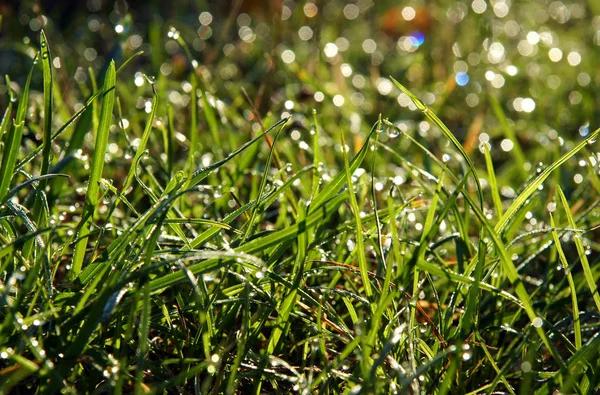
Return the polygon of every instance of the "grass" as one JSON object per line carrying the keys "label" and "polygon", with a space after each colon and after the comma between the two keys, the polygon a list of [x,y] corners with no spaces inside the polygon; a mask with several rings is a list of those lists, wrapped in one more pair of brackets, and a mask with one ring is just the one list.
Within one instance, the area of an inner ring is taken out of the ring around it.
{"label": "grass", "polygon": [[[188,25],[165,33],[180,58],[167,59],[154,47],[150,55],[131,47],[120,57],[105,57],[105,67],[92,67],[75,84],[65,85],[66,52],[56,33],[44,32],[22,52],[32,61],[31,70],[7,79],[1,127],[0,219],[0,393],[340,393],[478,394],[483,393],[593,393],[600,389],[600,318],[598,219],[599,212],[597,139],[600,130],[570,135],[549,128],[540,120],[518,111],[489,86],[481,108],[459,110],[472,125],[456,132],[455,86],[448,83],[443,98],[429,105],[410,71],[389,76],[389,94],[374,86],[360,94],[378,112],[363,112],[339,79],[339,64],[307,60],[312,48],[298,42],[292,63],[262,44],[253,49],[239,41],[240,62],[250,61],[247,78],[222,78],[232,60],[219,54],[228,31],[217,32],[212,55],[206,57],[186,40]],[[248,82],[260,67],[276,67],[280,75],[255,86]],[[163,73],[160,67],[175,67],[181,62],[181,72]],[[500,151],[497,145],[509,139],[512,149]],[[130,29],[130,17],[124,17],[120,30]],[[149,39],[160,41],[153,23]],[[54,61],[50,51],[61,54],[62,65]],[[519,133],[525,123],[536,132]],[[393,99],[368,101],[379,94]]]}

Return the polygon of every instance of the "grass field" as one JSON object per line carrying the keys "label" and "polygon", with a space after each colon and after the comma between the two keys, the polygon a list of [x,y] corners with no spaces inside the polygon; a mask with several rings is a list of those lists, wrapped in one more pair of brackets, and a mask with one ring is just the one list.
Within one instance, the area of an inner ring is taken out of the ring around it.
{"label": "grass field", "polygon": [[442,394],[589,394],[600,390],[600,238],[600,171],[597,56],[600,39],[600,13],[596,2],[494,1],[455,2],[333,1],[187,1],[136,3],[91,0],[86,2],[25,2],[0,6],[0,95],[0,393],[337,394],[379,393]]}

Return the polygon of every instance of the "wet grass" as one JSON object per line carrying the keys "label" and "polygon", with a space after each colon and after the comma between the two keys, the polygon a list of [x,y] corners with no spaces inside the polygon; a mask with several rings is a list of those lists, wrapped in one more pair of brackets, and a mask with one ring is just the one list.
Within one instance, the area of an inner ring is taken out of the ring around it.
{"label": "wet grass", "polygon": [[[105,74],[89,69],[90,87],[82,83],[71,92],[57,92],[48,39],[43,33],[28,79],[18,90],[9,89],[0,130],[3,142],[0,181],[0,393],[412,393],[416,394],[479,393],[591,393],[600,388],[600,297],[598,293],[598,173],[597,138],[600,130],[570,139],[547,133],[533,142],[515,137],[514,123],[491,91],[489,102],[494,123],[492,138],[512,140],[513,149],[498,153],[475,120],[466,136],[458,137],[438,114],[443,109],[425,104],[398,75],[390,78],[398,94],[410,98],[411,106],[389,105],[371,124],[348,105],[337,105],[325,82],[309,79],[292,64],[284,66],[290,92],[305,84],[329,97],[325,102],[275,101],[274,108],[262,112],[242,82],[217,82],[209,67],[201,66],[178,31],[168,32],[187,56],[187,85],[162,73],[133,84],[137,52],[127,60],[108,62]],[[77,106],[58,107],[55,98],[81,97]],[[409,112],[415,129],[396,119],[399,112]],[[179,91],[187,92],[187,102],[171,99]],[[32,75],[43,93],[30,89]]]}

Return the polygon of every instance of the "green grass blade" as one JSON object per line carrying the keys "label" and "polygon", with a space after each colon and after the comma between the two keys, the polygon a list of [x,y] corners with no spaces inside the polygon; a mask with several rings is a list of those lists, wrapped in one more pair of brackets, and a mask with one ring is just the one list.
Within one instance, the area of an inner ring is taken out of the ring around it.
{"label": "green grass blade", "polygon": [[[42,30],[40,36],[40,40],[43,76],[43,86],[44,116],[43,137],[42,160],[41,164],[40,175],[46,175],[49,171],[51,158],[50,157],[51,151],[53,96],[52,60],[48,41],[44,31]],[[32,211],[32,216],[34,221],[38,227],[45,227],[44,215],[45,195],[47,183],[44,179],[38,187]],[[25,244],[23,251],[24,257],[29,257],[32,246],[31,242]]]}
{"label": "green grass blade", "polygon": [[[329,184],[322,189],[312,201],[311,204],[310,211],[318,210],[322,205],[336,195],[347,181],[345,171],[342,171],[335,176]],[[363,161],[370,148],[370,140],[377,129],[379,123],[375,123],[370,132],[366,137],[363,145],[360,150],[349,163],[349,171],[351,175],[353,174]]]}
{"label": "green grass blade", "polygon": [[[264,193],[267,182],[271,164],[275,150],[277,140],[285,124],[282,124],[280,128],[277,132],[273,140],[264,168],[263,174],[260,185],[258,191],[258,195],[257,200],[261,199]],[[253,225],[256,219],[258,212],[258,204],[251,211],[250,219],[246,228],[246,230],[242,239],[242,244],[248,237],[253,229]]]}
{"label": "green grass blade", "polygon": [[483,144],[484,150],[484,154],[488,175],[490,189],[496,213],[497,218],[501,218],[503,214],[503,210],[495,172],[489,148],[487,144]]}
{"label": "green grass blade", "polygon": [[198,103],[197,94],[198,84],[195,72],[192,72],[190,76],[191,86],[190,112],[189,145],[188,159],[186,165],[188,177],[192,177],[196,167],[196,157],[199,152],[198,114]]}
{"label": "green grass blade", "polygon": [[462,145],[453,134],[429,107],[426,105],[411,92],[396,80],[392,77],[390,77],[393,83],[412,100],[419,110],[432,122],[437,126],[438,126],[444,135],[454,146],[458,150],[465,161],[474,179],[477,189],[480,201],[480,205],[483,205],[483,194],[478,175],[475,166],[473,162],[464,149]]}
{"label": "green grass blade", "polygon": [[189,182],[188,187],[192,187],[197,185],[207,177],[214,171],[228,162],[259,140],[266,134],[273,130],[279,126],[285,124],[289,118],[285,118],[278,121],[265,131],[239,147],[225,158],[195,172]]}
{"label": "green grass blade", "polygon": [[538,189],[551,173],[571,158],[592,141],[595,141],[600,133],[600,128],[592,133],[556,161],[542,171],[519,195],[512,203],[498,222],[495,227],[495,231],[501,234],[505,229],[509,221]]}
{"label": "green grass blade", "polygon": [[[585,278],[599,313],[600,311],[600,297],[596,280],[590,266],[585,249],[579,235],[574,235],[573,240],[575,244],[577,251],[583,270]],[[573,218],[569,204],[560,186],[556,185],[556,189],[558,195],[564,208],[569,226],[574,229],[576,228],[576,224]]]}
{"label": "green grass blade", "polygon": [[[468,202],[491,239],[491,243],[495,248],[499,258],[502,267],[508,278],[515,288],[516,295],[520,300],[527,315],[532,323],[537,323],[540,319],[534,310],[531,298],[524,286],[520,278],[516,268],[503,242],[495,229],[491,226],[483,213],[467,193],[463,195]],[[562,358],[550,340],[547,334],[541,325],[533,325],[537,333],[552,356],[561,369],[564,370],[566,366]],[[476,261],[474,257],[473,261]]]}
{"label": "green grass blade", "polygon": [[[44,126],[43,141],[44,147],[42,150],[42,166],[40,174],[41,175],[47,174],[50,166],[51,141],[52,133],[53,90],[52,61],[49,44],[44,31],[42,29],[41,34],[41,51],[43,75],[44,87]],[[42,183],[41,188],[43,191],[45,183]]]}
{"label": "green grass blade", "polygon": [[9,110],[12,108],[12,101],[10,102],[2,124],[2,131],[0,138],[4,135],[4,131],[7,130],[6,136],[7,136],[3,152],[2,161],[0,169],[0,201],[2,201],[8,192],[15,168],[18,153],[21,142],[29,94],[29,90],[31,79],[37,58],[37,56],[29,73],[20,99],[18,104],[16,117],[14,121],[14,126],[8,119],[11,115]]}
{"label": "green grass blade", "polygon": [[[357,256],[362,280],[365,293],[367,297],[371,297],[372,293],[370,281],[368,274],[368,269],[363,238],[363,230],[360,215],[360,211],[355,194],[350,167],[348,161],[347,147],[342,133],[342,147],[346,180],[348,191],[349,199],[355,222]],[[365,142],[365,146],[369,143],[368,142]]]}
{"label": "green grass blade", "polygon": [[104,92],[101,111],[99,128],[97,133],[96,142],[89,179],[85,205],[82,216],[82,222],[80,228],[79,239],[76,245],[73,257],[72,274],[75,278],[81,271],[85,254],[91,222],[98,202],[99,184],[102,174],[104,166],[104,157],[106,153],[110,128],[112,121],[112,115],[115,99],[115,91],[116,75],[114,62],[111,62],[104,81]]}
{"label": "green grass blade", "polygon": [[[581,322],[580,322],[578,302],[577,295],[577,291],[568,261],[564,253],[556,228],[554,219],[551,212],[550,214],[550,222],[552,229],[552,237],[559,257],[559,261],[562,266],[568,282],[571,295],[572,308],[573,312],[573,321],[574,331],[575,347],[578,351],[582,346]],[[567,206],[565,210],[569,210]]]}
{"label": "green grass blade", "polygon": [[126,194],[129,188],[134,177],[135,170],[140,158],[144,153],[149,139],[157,109],[159,100],[158,99],[158,95],[153,85],[153,93],[152,106],[146,122],[146,125],[143,132],[136,152],[132,161],[132,165],[130,168],[122,188],[122,194]]}

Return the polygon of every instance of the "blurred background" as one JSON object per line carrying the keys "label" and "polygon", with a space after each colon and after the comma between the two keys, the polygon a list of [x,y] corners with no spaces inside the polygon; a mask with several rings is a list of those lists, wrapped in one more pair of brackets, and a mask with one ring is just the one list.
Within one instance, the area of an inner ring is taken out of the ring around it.
{"label": "blurred background", "polygon": [[[388,76],[393,76],[430,105],[471,151],[481,141],[497,142],[501,155],[514,149],[503,130],[510,127],[523,148],[588,134],[590,127],[598,127],[598,103],[600,31],[600,1],[503,0],[429,1],[244,0],[234,1],[209,0],[135,1],[92,0],[4,1],[0,1],[0,74],[10,76],[16,92],[23,83],[39,42],[39,30],[44,28],[50,40],[58,96],[67,109],[73,109],[91,93],[90,71],[100,79],[108,61],[114,57],[118,65],[137,51],[145,51],[119,76],[140,109],[144,108],[144,73],[169,86],[168,100],[178,109],[189,103],[191,65],[181,39],[186,42],[192,57],[199,62],[208,91],[229,107],[237,108],[249,122],[255,118],[241,93],[243,87],[261,114],[311,113],[312,108],[355,133],[371,125],[381,112],[404,131],[414,131],[423,137],[431,134],[412,102],[394,86]],[[0,81],[0,105],[4,108],[8,98],[5,78]],[[33,87],[40,89],[41,73],[35,73]],[[505,113],[508,123],[499,121],[499,112]]]}

